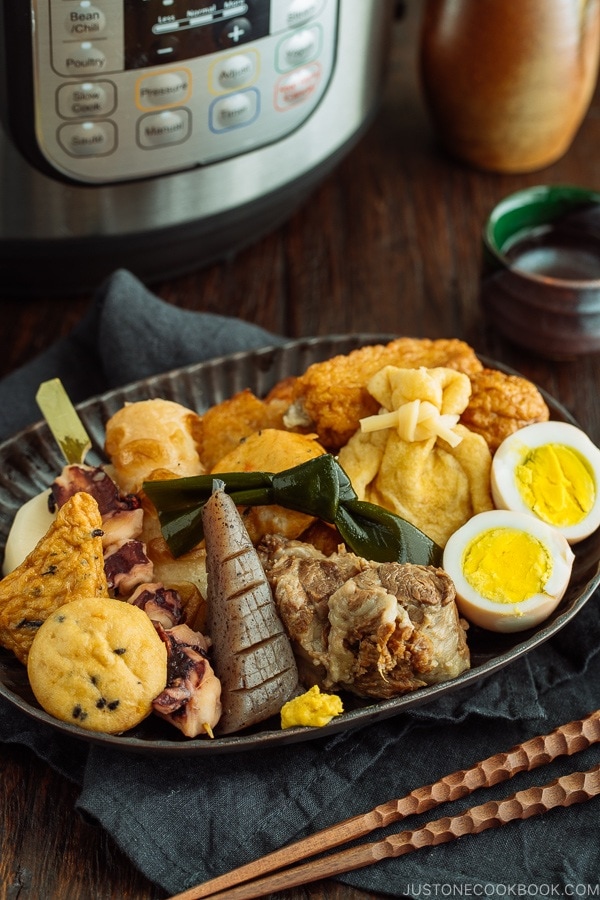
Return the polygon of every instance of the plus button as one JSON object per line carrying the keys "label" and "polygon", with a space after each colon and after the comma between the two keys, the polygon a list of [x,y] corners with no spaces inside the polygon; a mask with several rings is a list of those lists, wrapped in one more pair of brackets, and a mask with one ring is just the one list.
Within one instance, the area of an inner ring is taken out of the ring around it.
{"label": "plus button", "polygon": [[242,40],[248,37],[252,30],[252,26],[249,20],[244,17],[239,17],[230,22],[228,27],[221,31],[220,42],[222,46],[229,46],[236,45]]}
{"label": "plus button", "polygon": [[236,24],[230,32],[228,32],[228,38],[235,43],[239,41],[242,36],[243,38],[245,31]]}

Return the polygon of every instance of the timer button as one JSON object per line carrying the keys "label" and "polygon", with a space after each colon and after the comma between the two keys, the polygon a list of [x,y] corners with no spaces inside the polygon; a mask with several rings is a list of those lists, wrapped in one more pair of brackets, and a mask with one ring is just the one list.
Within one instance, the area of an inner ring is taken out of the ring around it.
{"label": "timer button", "polygon": [[246,91],[229,95],[214,102],[211,108],[211,116],[210,126],[214,133],[249,124],[255,120],[259,111],[259,94],[254,88]]}
{"label": "timer button", "polygon": [[92,37],[104,31],[106,27],[106,17],[104,11],[95,6],[88,0],[81,0],[77,7],[69,12],[64,22],[66,33],[72,37]]}
{"label": "timer button", "polygon": [[58,140],[65,151],[75,157],[83,157],[107,155],[116,148],[116,126],[110,121],[96,122],[87,121],[81,123],[71,123],[62,125],[58,131]]}

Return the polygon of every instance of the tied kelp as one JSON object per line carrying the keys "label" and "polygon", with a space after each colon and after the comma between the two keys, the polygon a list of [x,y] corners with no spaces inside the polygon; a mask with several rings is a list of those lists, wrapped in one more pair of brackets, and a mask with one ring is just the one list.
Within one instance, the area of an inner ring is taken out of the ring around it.
{"label": "tied kelp", "polygon": [[173,555],[177,557],[189,551],[203,539],[202,509],[212,494],[215,479],[222,481],[226,490],[237,506],[277,505],[316,517],[336,527],[347,546],[360,557],[379,562],[410,562],[416,564],[440,566],[442,557],[441,548],[421,531],[397,515],[374,504],[359,500],[346,473],[334,457],[328,453],[278,473],[258,472],[232,472],[144,482],[143,489],[157,510],[163,535]]}

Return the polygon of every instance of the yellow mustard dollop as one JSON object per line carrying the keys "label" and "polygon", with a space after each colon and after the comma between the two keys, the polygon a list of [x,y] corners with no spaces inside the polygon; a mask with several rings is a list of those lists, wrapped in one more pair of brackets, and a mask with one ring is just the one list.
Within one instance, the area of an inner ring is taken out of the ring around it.
{"label": "yellow mustard dollop", "polygon": [[343,705],[339,696],[321,693],[319,687],[315,685],[303,694],[287,702],[281,709],[281,725],[282,729],[298,725],[318,727],[329,723],[331,719],[343,712]]}
{"label": "yellow mustard dollop", "polygon": [[499,527],[481,533],[469,543],[464,552],[462,563],[464,576],[473,589],[490,601],[501,603],[516,603],[525,601],[530,597],[542,592],[552,572],[552,561],[549,551],[539,539],[515,528]]}
{"label": "yellow mustard dollop", "polygon": [[568,446],[557,444],[546,444],[531,450],[515,471],[516,483],[523,500],[530,509],[546,523],[561,527],[577,524],[589,513],[594,503],[596,492],[595,482],[591,472],[583,457],[576,451]]}

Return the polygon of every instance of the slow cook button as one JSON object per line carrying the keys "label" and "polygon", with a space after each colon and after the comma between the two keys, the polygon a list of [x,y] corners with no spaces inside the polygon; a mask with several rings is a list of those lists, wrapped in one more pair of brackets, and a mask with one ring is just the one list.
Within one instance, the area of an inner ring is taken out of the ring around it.
{"label": "slow cook button", "polygon": [[137,99],[139,108],[162,107],[174,105],[179,105],[187,100],[191,89],[191,79],[190,74],[187,70],[181,69],[149,76],[140,79],[137,85]]}
{"label": "slow cook button", "polygon": [[65,84],[59,88],[57,98],[58,112],[64,118],[108,116],[112,113],[116,104],[116,93],[115,86],[106,80],[99,82],[83,82],[76,84]]}
{"label": "slow cook button", "polygon": [[236,93],[215,101],[211,108],[210,126],[213,131],[217,132],[249,124],[255,120],[259,111],[259,102],[258,93],[254,88],[243,92]]}
{"label": "slow cook button", "polygon": [[99,156],[111,153],[116,148],[116,128],[113,122],[107,121],[87,121],[79,123],[70,123],[62,125],[58,131],[58,140],[64,150],[72,156],[77,157]]}
{"label": "slow cook button", "polygon": [[312,65],[306,66],[289,73],[278,81],[276,88],[275,104],[277,109],[281,110],[289,108],[308,99],[313,92],[320,79],[321,69],[318,63],[313,63]]}
{"label": "slow cook button", "polygon": [[189,137],[191,130],[191,117],[189,111],[185,109],[178,109],[145,115],[138,121],[138,142],[141,147],[149,149],[183,142]]}

